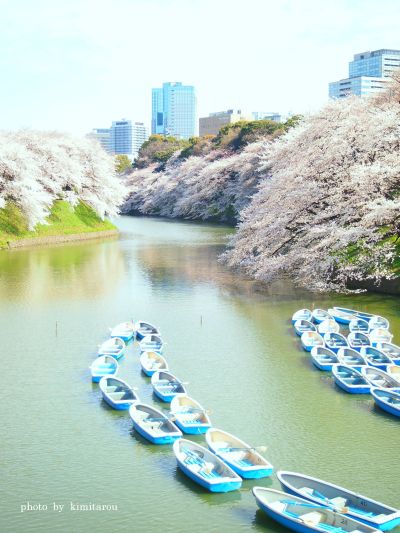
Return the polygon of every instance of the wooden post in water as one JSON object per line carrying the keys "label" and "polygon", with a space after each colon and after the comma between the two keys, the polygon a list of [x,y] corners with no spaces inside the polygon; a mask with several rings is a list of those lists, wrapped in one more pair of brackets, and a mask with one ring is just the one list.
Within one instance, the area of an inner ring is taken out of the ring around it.
{"label": "wooden post in water", "polygon": [[58,322],[56,321],[55,330],[55,334],[57,338],[58,335]]}

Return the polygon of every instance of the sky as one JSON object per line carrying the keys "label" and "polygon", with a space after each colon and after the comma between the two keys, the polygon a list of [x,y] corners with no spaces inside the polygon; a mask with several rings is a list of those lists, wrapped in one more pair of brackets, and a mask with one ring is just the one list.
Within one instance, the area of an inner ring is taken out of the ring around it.
{"label": "sky", "polygon": [[400,0],[71,0],[0,0],[0,129],[54,129],[83,135],[95,127],[106,127],[122,117],[151,124],[151,89],[169,80],[196,86],[199,116],[231,108],[247,111],[271,111],[301,113],[316,110],[328,100],[328,82],[347,77],[348,63],[355,53],[383,48],[400,48]]}

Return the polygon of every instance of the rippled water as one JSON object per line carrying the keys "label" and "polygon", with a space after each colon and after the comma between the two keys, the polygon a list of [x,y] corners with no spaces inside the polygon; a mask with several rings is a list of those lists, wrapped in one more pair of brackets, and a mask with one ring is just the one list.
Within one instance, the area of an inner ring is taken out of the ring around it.
{"label": "rippled water", "polygon": [[[214,426],[231,431],[254,445],[268,445],[267,457],[277,469],[295,470],[335,482],[400,507],[400,422],[375,408],[370,396],[352,397],[335,388],[331,376],[314,369],[291,329],[290,316],[299,307],[342,305],[385,315],[391,322],[395,340],[400,341],[399,299],[383,295],[317,296],[283,283],[270,287],[233,275],[216,262],[230,229],[219,226],[141,218],[122,218],[119,223],[123,235],[118,240],[0,252],[0,301],[3,372],[2,399],[0,532],[196,532],[283,531],[257,510],[250,488],[258,484],[279,488],[275,478],[245,483],[240,491],[223,495],[206,493],[179,472],[170,447],[151,446],[132,432],[128,413],[112,411],[102,402],[97,385],[91,385],[88,367],[96,353],[97,345],[107,337],[108,327],[128,319],[146,319],[158,325],[167,343],[165,354],[172,370],[188,384],[188,392],[210,410]],[[152,396],[150,381],[139,372],[138,349],[134,344],[121,364],[121,376],[136,387],[141,400],[160,405]],[[117,505],[118,511],[73,511],[70,503]],[[21,512],[21,505],[48,505],[47,510]],[[63,512],[53,511],[53,503],[65,505]],[[201,435],[194,440],[203,443]]]}

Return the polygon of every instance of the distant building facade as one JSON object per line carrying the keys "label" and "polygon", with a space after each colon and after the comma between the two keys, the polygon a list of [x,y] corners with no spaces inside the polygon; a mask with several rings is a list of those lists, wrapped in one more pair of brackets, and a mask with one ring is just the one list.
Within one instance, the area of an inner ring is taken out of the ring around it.
{"label": "distant building facade", "polygon": [[133,159],[137,158],[139,151],[144,142],[148,139],[149,135],[148,134],[148,130],[143,122],[133,122],[132,127],[132,153]]}
{"label": "distant building facade", "polygon": [[199,136],[210,135],[217,135],[222,127],[228,124],[234,123],[243,120],[248,120],[252,119],[248,116],[243,114],[241,110],[227,109],[229,110],[225,111],[210,113],[208,117],[201,117],[199,120]]}
{"label": "distant building facade", "polygon": [[252,120],[258,121],[259,120],[269,120],[277,122],[282,122],[282,117],[279,113],[275,112],[271,112],[255,111],[256,112],[252,112]]}
{"label": "distant building facade", "polygon": [[169,82],[163,84],[162,88],[152,88],[152,123],[151,130],[152,134],[159,134],[177,137],[183,139],[187,139],[197,134],[196,114],[196,96],[194,87],[183,85],[179,82]]}
{"label": "distant building facade", "polygon": [[111,151],[110,142],[110,128],[94,128],[91,132],[87,134],[87,137],[95,140],[99,142],[102,147],[106,152],[110,152]]}
{"label": "distant building facade", "polygon": [[355,54],[353,60],[349,64],[349,77],[338,81],[329,83],[329,98],[343,98],[351,95],[366,96],[380,92],[385,89],[389,80],[395,71],[400,68],[400,50],[388,49],[380,49],[382,50],[371,51]]}
{"label": "distant building facade", "polygon": [[110,151],[115,154],[121,154],[132,155],[132,124],[131,120],[122,119],[118,121],[113,121],[110,130]]}

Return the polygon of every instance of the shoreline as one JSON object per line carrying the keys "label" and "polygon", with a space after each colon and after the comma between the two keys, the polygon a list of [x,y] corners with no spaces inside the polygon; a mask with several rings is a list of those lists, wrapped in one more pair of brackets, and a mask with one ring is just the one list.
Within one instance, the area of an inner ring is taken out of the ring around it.
{"label": "shoreline", "polygon": [[116,230],[107,230],[83,233],[69,234],[51,235],[39,237],[31,237],[19,239],[12,241],[8,241],[6,246],[1,247],[0,250],[6,250],[30,247],[51,245],[54,244],[60,244],[66,242],[71,242],[100,239],[104,237],[109,238],[119,236],[119,230],[115,229]]}

